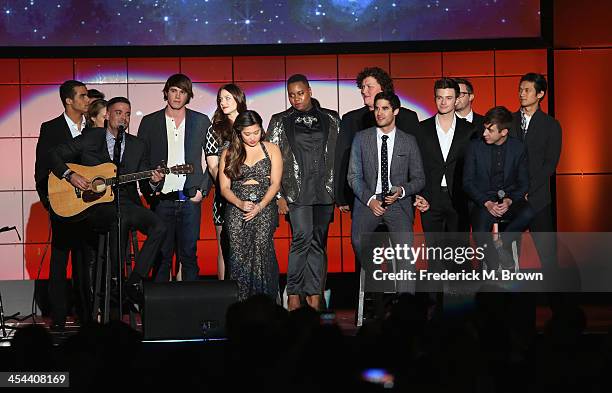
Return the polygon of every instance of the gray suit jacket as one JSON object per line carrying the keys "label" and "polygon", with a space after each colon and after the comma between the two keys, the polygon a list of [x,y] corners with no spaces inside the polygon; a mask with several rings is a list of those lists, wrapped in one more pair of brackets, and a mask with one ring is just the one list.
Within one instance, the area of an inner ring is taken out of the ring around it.
{"label": "gray suit jacket", "polygon": [[[412,204],[412,196],[420,191],[425,185],[425,178],[421,156],[415,136],[396,130],[394,146],[392,154],[390,173],[390,181],[393,186],[404,188],[405,197],[397,201],[409,216],[413,217]],[[347,180],[355,195],[355,204],[367,205],[368,200],[375,194],[378,175],[378,153],[376,135],[376,128],[372,127],[356,134],[351,150]]]}

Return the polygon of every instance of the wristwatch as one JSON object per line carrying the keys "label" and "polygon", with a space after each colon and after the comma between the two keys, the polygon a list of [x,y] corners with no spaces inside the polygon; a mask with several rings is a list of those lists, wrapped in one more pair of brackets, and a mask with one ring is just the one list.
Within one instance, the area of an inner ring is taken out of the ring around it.
{"label": "wristwatch", "polygon": [[69,169],[64,175],[63,177],[68,181],[70,181],[70,177],[75,173],[74,171]]}

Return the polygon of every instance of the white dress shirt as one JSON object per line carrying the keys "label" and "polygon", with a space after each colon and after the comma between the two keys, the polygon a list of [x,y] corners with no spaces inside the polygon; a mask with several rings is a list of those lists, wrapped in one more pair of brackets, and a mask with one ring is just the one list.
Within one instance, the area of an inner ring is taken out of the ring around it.
{"label": "white dress shirt", "polygon": [[[175,165],[185,164],[185,147],[184,143],[185,133],[185,118],[177,127],[175,120],[173,118],[166,115],[166,124],[168,147],[167,167],[171,167]],[[168,173],[165,178],[161,193],[165,194],[177,191],[182,191],[186,180],[186,175],[182,174],[178,175],[176,174]]]}
{"label": "white dress shirt", "polygon": [[[377,153],[378,161],[377,181],[376,185],[375,194],[368,200],[367,204],[369,205],[370,201],[376,198],[376,194],[382,193],[382,189],[381,172],[382,168],[381,161],[382,135],[386,135],[390,138],[387,139],[388,166],[387,171],[387,177],[389,184],[388,191],[393,187],[390,176],[393,154],[394,147],[395,137],[397,130],[395,127],[391,132],[385,134],[380,128],[376,128]],[[403,187],[401,187],[402,191],[400,198],[404,198],[405,194]]]}
{"label": "white dress shirt", "polygon": [[82,131],[86,124],[86,121],[84,116],[82,114],[80,124],[77,125],[75,122],[73,122],[71,118],[64,111],[64,117],[70,130],[72,137],[74,138],[80,135],[81,135],[81,131]]}
{"label": "white dress shirt", "polygon": [[474,115],[473,110],[470,110],[470,111],[465,117],[461,116],[457,111],[456,113],[457,117],[464,119],[470,123],[473,123],[473,117]]}
{"label": "white dress shirt", "polygon": [[[456,123],[456,117],[453,117],[453,121],[451,127],[446,133],[442,128],[439,121],[439,115],[437,114],[435,118],[435,122],[437,134],[438,139],[443,156],[444,160],[446,161],[451,147],[455,131]],[[445,175],[444,174],[441,183],[442,188],[447,186]]]}

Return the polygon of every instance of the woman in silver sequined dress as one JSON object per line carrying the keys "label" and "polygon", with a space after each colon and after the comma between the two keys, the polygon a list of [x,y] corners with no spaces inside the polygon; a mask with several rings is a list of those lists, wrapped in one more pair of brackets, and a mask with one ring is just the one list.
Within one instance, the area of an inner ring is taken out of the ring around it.
{"label": "woman in silver sequined dress", "polygon": [[229,238],[228,272],[229,279],[238,281],[239,299],[243,300],[254,294],[266,294],[275,300],[279,301],[278,282],[278,266],[274,247],[273,238],[278,219],[278,211],[275,203],[271,203],[279,190],[282,174],[282,159],[279,148],[274,144],[263,141],[263,130],[261,117],[254,111],[248,110],[239,114],[233,125],[234,136],[228,148],[222,152],[219,167],[219,178],[221,193],[228,203],[224,213],[223,231]]}

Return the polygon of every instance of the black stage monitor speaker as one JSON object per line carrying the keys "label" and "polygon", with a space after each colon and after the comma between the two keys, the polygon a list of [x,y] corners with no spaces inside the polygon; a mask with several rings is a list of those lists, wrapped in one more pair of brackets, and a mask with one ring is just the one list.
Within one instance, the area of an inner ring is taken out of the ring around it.
{"label": "black stage monitor speaker", "polygon": [[227,280],[223,281],[208,281],[168,282],[162,283],[148,282],[144,283],[144,293],[143,328],[145,340],[174,339],[189,339],[221,337],[224,335],[225,315],[229,306],[238,301],[238,291],[236,282]]}

